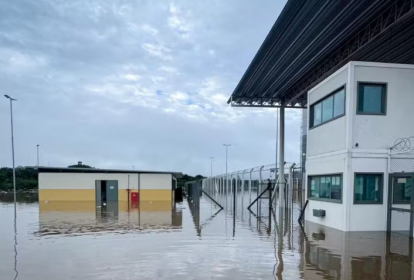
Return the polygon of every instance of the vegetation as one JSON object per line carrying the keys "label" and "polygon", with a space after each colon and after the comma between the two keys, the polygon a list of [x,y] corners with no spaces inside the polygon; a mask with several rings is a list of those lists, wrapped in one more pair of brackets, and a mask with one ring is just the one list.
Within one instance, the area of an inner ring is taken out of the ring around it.
{"label": "vegetation", "polygon": [[[32,167],[16,167],[16,190],[28,190],[37,189],[38,187],[37,169]],[[0,191],[8,191],[13,190],[13,172],[12,168],[2,167],[4,168],[0,168]]]}
{"label": "vegetation", "polygon": [[71,165],[67,167],[72,168],[94,168],[88,165],[84,165],[82,162],[77,162],[79,163],[75,165]]}
{"label": "vegetation", "polygon": [[183,177],[178,179],[177,182],[177,187],[183,187],[185,183],[192,181],[199,180],[207,178],[201,175],[196,175],[195,177],[185,174],[183,174]]}
{"label": "vegetation", "polygon": [[[36,167],[16,167],[16,190],[29,190],[38,189],[38,173]],[[13,172],[12,168],[2,167],[4,168],[0,168],[0,191],[9,191],[13,190]],[[182,178],[178,179],[177,186],[182,187],[187,182],[198,180],[205,178],[201,174],[194,177],[186,174],[184,174]],[[72,165],[68,167],[85,168],[93,168],[93,167],[86,165],[82,164]]]}

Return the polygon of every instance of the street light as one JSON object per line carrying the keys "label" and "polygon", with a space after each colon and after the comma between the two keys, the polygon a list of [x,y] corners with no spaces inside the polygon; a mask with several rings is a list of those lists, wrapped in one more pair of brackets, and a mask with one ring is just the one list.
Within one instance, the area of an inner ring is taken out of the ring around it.
{"label": "street light", "polygon": [[41,145],[37,144],[37,166],[39,169],[39,146]]}
{"label": "street light", "polygon": [[213,173],[213,161],[214,157],[209,157],[211,161],[211,176],[209,177],[212,177]]}
{"label": "street light", "polygon": [[14,197],[14,203],[16,207],[16,183],[15,166],[14,147],[14,142],[13,123],[13,115],[12,102],[18,100],[12,98],[8,95],[4,95],[6,98],[10,100],[10,106],[11,124],[11,132],[12,150],[12,155],[13,173],[13,179]]}
{"label": "street light", "polygon": [[228,147],[232,146],[230,145],[232,144],[224,144],[222,145],[226,147],[226,194],[228,190]]}

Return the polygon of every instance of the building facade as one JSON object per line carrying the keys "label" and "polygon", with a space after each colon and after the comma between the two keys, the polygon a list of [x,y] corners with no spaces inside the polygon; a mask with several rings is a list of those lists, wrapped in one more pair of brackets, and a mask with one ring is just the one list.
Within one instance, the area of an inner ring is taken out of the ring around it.
{"label": "building facade", "polygon": [[118,202],[159,201],[164,201],[169,202],[173,201],[174,193],[177,183],[177,178],[181,177],[181,173],[173,172],[140,171],[130,170],[89,169],[85,168],[53,168],[41,167],[39,170],[39,201],[96,201],[97,206],[104,202]]}
{"label": "building facade", "polygon": [[[385,231],[391,227],[395,230],[407,231],[413,234],[412,195],[412,185],[414,166],[392,166],[394,147],[401,147],[401,140],[405,143],[414,135],[414,126],[409,125],[414,118],[414,65],[361,62],[350,62],[327,78],[308,92],[306,162],[306,191],[309,202],[305,215],[307,221],[344,231]],[[414,162],[414,157],[407,152],[410,148],[407,143],[401,150],[405,150],[404,158],[409,162]]]}

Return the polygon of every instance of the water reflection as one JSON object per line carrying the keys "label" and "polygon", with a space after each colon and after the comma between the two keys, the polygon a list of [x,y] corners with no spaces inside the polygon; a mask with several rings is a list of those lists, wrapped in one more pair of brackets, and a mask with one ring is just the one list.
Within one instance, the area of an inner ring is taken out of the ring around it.
{"label": "water reflection", "polygon": [[131,207],[126,203],[109,203],[103,207],[96,207],[94,202],[55,202],[47,203],[41,202],[39,205],[39,230],[34,234],[41,236],[64,234],[82,234],[104,232],[117,232],[122,233],[133,230],[137,231],[156,230],[179,230],[182,226],[182,218],[181,209],[177,207],[172,208],[170,202],[166,201],[164,202],[142,202],[139,207]]}
{"label": "water reflection", "polygon": [[346,280],[400,280],[413,279],[413,249],[412,240],[402,235],[377,232],[359,233],[346,233],[308,223],[302,229],[297,220],[302,201],[299,194],[294,195],[295,201],[284,212],[277,208],[269,212],[265,203],[259,207],[253,207],[251,212],[246,209],[250,198],[240,191],[235,204],[227,197],[214,197],[225,207],[222,211],[208,199],[203,197],[199,202],[185,201],[171,209],[170,203],[144,203],[136,209],[123,204],[117,206],[109,205],[104,208],[96,208],[94,203],[20,203],[15,213],[13,204],[0,202],[0,212],[2,223],[0,230],[0,279],[29,279],[33,280],[54,279],[273,279],[296,279],[319,280],[325,279]]}

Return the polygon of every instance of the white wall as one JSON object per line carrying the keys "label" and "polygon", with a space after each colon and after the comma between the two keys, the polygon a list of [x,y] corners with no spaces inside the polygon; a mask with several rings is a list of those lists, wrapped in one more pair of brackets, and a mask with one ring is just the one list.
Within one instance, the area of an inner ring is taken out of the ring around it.
{"label": "white wall", "polygon": [[[41,172],[39,175],[39,189],[95,189],[95,180],[118,180],[118,189],[128,189],[128,175],[129,177],[129,188],[138,190],[138,173],[132,173],[128,174],[120,173],[51,173]],[[141,189],[171,189],[172,175],[170,174],[140,174],[141,179]]]}
{"label": "white wall", "polygon": [[[307,155],[311,156],[345,149],[346,145],[346,117],[342,117],[322,125],[311,129],[308,132],[308,138]],[[309,91],[308,96],[308,102],[310,106],[341,87],[347,83],[347,76],[348,67],[346,66],[338,71]],[[307,126],[309,127],[310,119],[310,109],[308,110],[308,122]],[[333,137],[325,137],[330,134]],[[335,138],[335,142],[331,140]]]}
{"label": "white wall", "polygon": [[[387,158],[389,149],[394,143],[397,138],[414,136],[414,126],[410,124],[414,118],[414,66],[378,63],[356,62],[351,62],[309,91],[309,106],[333,91],[346,84],[346,116],[309,130],[308,134],[307,159],[306,165],[307,175],[320,175],[336,173],[343,173],[343,183],[342,204],[309,200],[309,205],[305,215],[305,220],[346,231],[386,231],[388,191],[388,163]],[[356,115],[357,89],[358,82],[370,82],[387,83],[387,105],[386,116],[370,115]],[[373,204],[359,205],[354,203],[354,172],[365,173],[379,172],[384,174],[383,197],[383,203],[378,205]],[[312,209],[326,209],[326,218],[313,217]],[[395,221],[395,226],[399,227],[398,221]]]}
{"label": "white wall", "polygon": [[[342,203],[327,202],[310,199],[306,211],[305,216],[306,220],[329,227],[341,230],[345,230],[345,208],[347,199],[344,196],[344,190],[342,196]],[[346,153],[339,153],[341,154],[327,156],[315,157],[308,157],[306,164],[307,176],[331,174],[342,174],[344,181],[344,177],[346,158]],[[321,209],[326,211],[326,217],[321,218],[313,216],[313,209]],[[308,189],[306,186],[306,197],[308,194]]]}
{"label": "white wall", "polygon": [[[351,172],[348,176],[351,190],[349,200],[350,204],[349,211],[349,231],[385,231],[387,223],[387,209],[388,191],[387,161],[386,154],[382,155],[376,155],[376,158],[367,158],[364,154],[360,155],[353,155]],[[382,204],[354,204],[354,179],[355,173],[383,173],[383,199]],[[364,156],[366,157],[358,157],[360,156]]]}
{"label": "white wall", "polygon": [[141,174],[140,181],[141,190],[142,189],[166,189],[171,190],[172,186],[172,175],[170,174]]}
{"label": "white wall", "polygon": [[[377,63],[365,63],[355,62],[354,74],[355,80],[353,86],[354,101],[353,104],[353,111],[355,115],[353,119],[353,148],[357,142],[359,149],[386,149],[391,147],[398,138],[414,136],[414,127],[413,123],[414,117],[414,66],[401,65]],[[386,116],[376,115],[356,115],[357,82],[376,82],[387,83],[387,93]]]}

